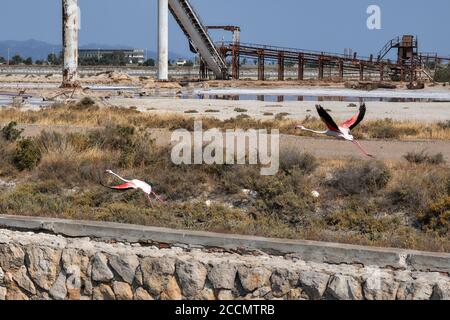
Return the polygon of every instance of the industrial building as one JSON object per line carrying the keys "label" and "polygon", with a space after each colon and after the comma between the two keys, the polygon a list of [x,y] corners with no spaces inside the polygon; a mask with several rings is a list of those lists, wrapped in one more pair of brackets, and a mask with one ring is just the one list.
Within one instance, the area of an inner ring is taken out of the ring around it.
{"label": "industrial building", "polygon": [[106,59],[110,60],[114,60],[114,57],[120,57],[127,64],[143,64],[145,61],[145,50],[141,49],[79,49],[79,58],[80,62],[92,60],[100,61]]}

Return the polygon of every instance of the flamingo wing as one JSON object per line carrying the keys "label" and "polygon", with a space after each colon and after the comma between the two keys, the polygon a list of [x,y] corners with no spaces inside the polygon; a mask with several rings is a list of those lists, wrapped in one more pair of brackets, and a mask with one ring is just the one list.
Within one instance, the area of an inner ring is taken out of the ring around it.
{"label": "flamingo wing", "polygon": [[136,188],[134,184],[130,182],[121,185],[109,187],[107,187],[114,190],[118,190],[123,191],[134,189]]}
{"label": "flamingo wing", "polygon": [[328,113],[322,106],[318,105],[316,105],[316,108],[319,115],[322,121],[325,123],[329,130],[337,132],[340,132],[340,130],[338,126],[332,118]]}
{"label": "flamingo wing", "polygon": [[364,104],[362,104],[358,113],[353,116],[353,117],[342,124],[342,127],[347,129],[352,130],[360,124],[363,120],[365,116],[366,112],[366,105]]}

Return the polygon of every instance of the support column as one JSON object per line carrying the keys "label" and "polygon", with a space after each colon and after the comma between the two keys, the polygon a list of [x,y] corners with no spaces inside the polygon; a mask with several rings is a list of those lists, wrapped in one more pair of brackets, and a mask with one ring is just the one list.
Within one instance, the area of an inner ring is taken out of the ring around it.
{"label": "support column", "polygon": [[265,80],[265,57],[264,50],[258,50],[258,80],[263,81]]}
{"label": "support column", "polygon": [[280,81],[284,81],[284,66],[285,68],[284,61],[284,53],[282,52],[280,52],[278,56],[278,80]]}
{"label": "support column", "polygon": [[298,79],[299,81],[304,80],[304,62],[305,64],[304,58],[304,54],[302,53],[303,54],[299,54],[298,69]]}
{"label": "support column", "polygon": [[340,60],[339,61],[339,78],[342,82],[344,79],[344,63],[342,59]]}
{"label": "support column", "polygon": [[324,65],[323,60],[320,56],[318,63],[318,74],[319,80],[323,80],[324,76]]}
{"label": "support column", "polygon": [[78,76],[78,38],[79,20],[77,0],[62,0],[62,10],[63,28],[62,32],[63,44],[63,80],[61,88],[67,88],[79,87]]}
{"label": "support column", "polygon": [[364,81],[364,64],[361,62],[360,61],[359,68],[359,77],[360,81]]}
{"label": "support column", "polygon": [[168,0],[158,0],[158,80],[163,81],[167,81],[168,79],[168,25]]}
{"label": "support column", "polygon": [[380,81],[384,81],[384,65],[382,62],[380,65]]}
{"label": "support column", "polygon": [[240,45],[235,43],[233,46],[232,53],[232,75],[234,79],[238,80],[240,76],[240,63],[239,46]]}

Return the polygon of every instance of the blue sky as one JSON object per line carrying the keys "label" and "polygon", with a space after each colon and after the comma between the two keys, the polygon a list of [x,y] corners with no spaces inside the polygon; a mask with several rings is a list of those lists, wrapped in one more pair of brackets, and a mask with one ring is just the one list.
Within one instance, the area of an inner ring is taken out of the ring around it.
{"label": "blue sky", "polygon": [[[387,40],[404,33],[417,34],[421,43],[422,51],[438,52],[444,55],[450,55],[450,0],[430,0],[426,1],[406,0],[317,0],[313,1],[295,0],[191,0],[205,24],[236,24],[242,27],[242,42],[267,44],[341,53],[347,47],[363,55],[378,52]],[[156,0],[78,0],[82,13],[82,22],[80,34],[80,44],[92,43],[117,44],[156,50]],[[2,9],[0,13],[0,40],[26,40],[32,38],[56,44],[61,42],[61,0],[2,0]],[[186,40],[173,19],[171,17],[170,34],[170,51],[185,54],[188,50]],[[371,4],[380,5],[382,12],[382,30],[369,31],[366,26],[366,9]],[[214,40],[229,39],[229,35],[214,31]]]}

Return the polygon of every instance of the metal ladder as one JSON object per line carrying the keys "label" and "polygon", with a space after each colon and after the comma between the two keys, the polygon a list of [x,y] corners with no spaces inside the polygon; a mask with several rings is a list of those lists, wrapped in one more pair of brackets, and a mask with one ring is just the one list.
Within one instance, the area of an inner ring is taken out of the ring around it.
{"label": "metal ladder", "polygon": [[228,68],[225,61],[222,57],[194,9],[188,0],[169,0],[169,9],[182,30],[187,37],[192,47],[194,47],[206,64],[209,69],[213,72],[218,79],[226,79],[229,77]]}
{"label": "metal ladder", "polygon": [[381,61],[387,54],[393,48],[397,47],[400,43],[400,37],[397,37],[387,42],[385,46],[382,48],[378,54],[378,61]]}

